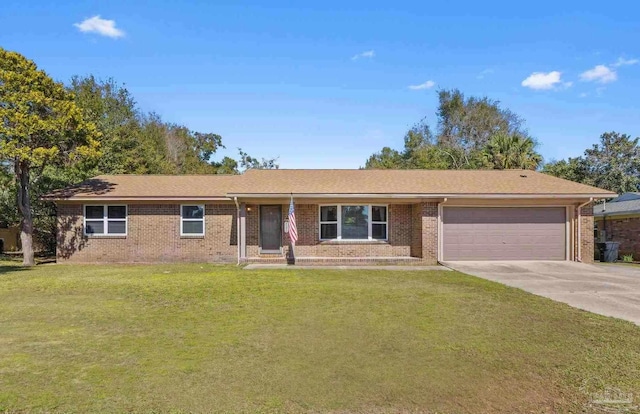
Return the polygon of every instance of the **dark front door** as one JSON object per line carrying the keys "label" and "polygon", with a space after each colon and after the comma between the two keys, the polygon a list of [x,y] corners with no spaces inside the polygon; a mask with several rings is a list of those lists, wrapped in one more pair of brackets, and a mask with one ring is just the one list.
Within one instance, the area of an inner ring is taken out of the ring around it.
{"label": "dark front door", "polygon": [[282,236],[282,209],[280,205],[260,205],[260,225],[261,251],[265,253],[280,253]]}

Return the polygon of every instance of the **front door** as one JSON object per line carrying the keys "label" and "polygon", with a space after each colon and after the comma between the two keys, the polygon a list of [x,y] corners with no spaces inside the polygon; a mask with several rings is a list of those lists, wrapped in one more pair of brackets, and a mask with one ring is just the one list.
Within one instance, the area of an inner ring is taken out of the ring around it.
{"label": "front door", "polygon": [[261,249],[261,253],[281,253],[282,227],[282,209],[280,205],[260,205],[260,227]]}

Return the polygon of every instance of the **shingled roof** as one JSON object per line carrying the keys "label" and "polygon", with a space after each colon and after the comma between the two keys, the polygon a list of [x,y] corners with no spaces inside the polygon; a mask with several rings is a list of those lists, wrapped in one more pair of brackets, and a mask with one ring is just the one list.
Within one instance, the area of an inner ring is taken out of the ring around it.
{"label": "shingled roof", "polygon": [[233,185],[241,177],[237,175],[101,175],[63,189],[55,191],[45,196],[44,199],[51,200],[75,200],[94,199],[117,200],[168,200],[197,199],[204,200],[227,199],[227,193],[231,191]]}
{"label": "shingled roof", "polygon": [[615,193],[536,172],[525,170],[330,170],[250,170],[234,185],[230,195],[240,195],[253,194],[258,195],[295,194],[299,195],[336,194],[342,195],[355,194],[390,195],[395,194],[418,195],[523,195],[568,195],[598,197],[613,197]]}
{"label": "shingled roof", "polygon": [[103,175],[52,193],[44,198],[50,200],[86,200],[91,199],[120,200],[166,200],[197,199],[204,200],[227,199],[231,197],[274,197],[288,195],[313,197],[357,195],[378,196],[463,196],[582,197],[609,198],[616,195],[612,192],[531,171],[519,170],[282,170],[251,170],[241,175]]}
{"label": "shingled roof", "polygon": [[640,193],[625,193],[614,199],[605,203],[594,206],[594,216],[605,216],[625,215],[636,214],[640,215]]}

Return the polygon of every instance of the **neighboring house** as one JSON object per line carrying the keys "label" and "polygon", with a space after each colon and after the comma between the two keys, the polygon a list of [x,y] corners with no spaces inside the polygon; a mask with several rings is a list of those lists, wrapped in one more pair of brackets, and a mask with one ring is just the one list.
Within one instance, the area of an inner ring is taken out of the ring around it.
{"label": "neighboring house", "polygon": [[596,241],[612,241],[620,243],[619,250],[620,256],[625,255],[632,254],[635,260],[640,259],[640,193],[625,193],[610,201],[594,206],[594,216],[596,229],[595,234]]}
{"label": "neighboring house", "polygon": [[570,260],[592,262],[594,254],[592,201],[616,195],[601,189],[526,170],[282,170],[251,170],[238,176],[218,175],[181,176],[131,175],[100,176],[44,197],[57,203],[59,232],[57,256],[60,262],[164,262],[178,261],[286,263],[290,251],[287,220],[290,198],[294,199],[298,238],[294,251],[295,263],[362,263],[433,264],[439,261],[470,260]]}

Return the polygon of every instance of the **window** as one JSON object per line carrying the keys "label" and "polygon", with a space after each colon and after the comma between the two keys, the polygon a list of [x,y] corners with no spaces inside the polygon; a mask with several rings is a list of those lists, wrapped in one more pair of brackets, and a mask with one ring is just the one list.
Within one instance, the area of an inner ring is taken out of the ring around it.
{"label": "window", "polygon": [[387,240],[387,206],[377,205],[329,205],[327,206],[320,206],[320,240]]}
{"label": "window", "polygon": [[387,240],[387,206],[372,206],[371,209],[372,214],[371,217],[371,227],[372,225],[371,234],[372,239]]}
{"label": "window", "polygon": [[336,239],[338,236],[338,206],[320,206],[320,239]]}
{"label": "window", "polygon": [[122,236],[127,234],[127,205],[84,205],[84,229],[85,235],[117,235]]}
{"label": "window", "polygon": [[205,209],[204,205],[181,205],[181,236],[203,236],[205,231],[204,228],[204,215]]}

